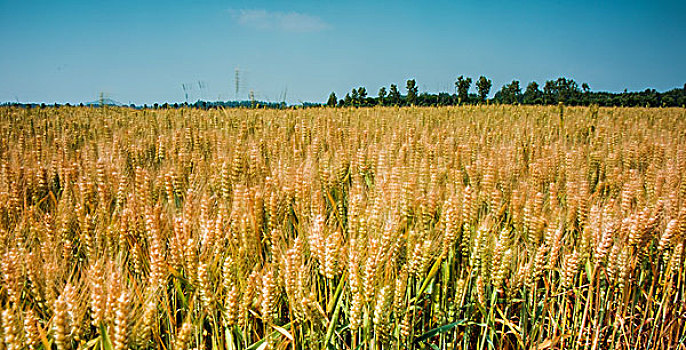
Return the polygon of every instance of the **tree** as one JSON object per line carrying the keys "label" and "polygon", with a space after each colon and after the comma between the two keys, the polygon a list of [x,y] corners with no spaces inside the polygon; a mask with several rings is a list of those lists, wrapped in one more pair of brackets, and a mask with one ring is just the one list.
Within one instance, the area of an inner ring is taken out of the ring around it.
{"label": "tree", "polygon": [[479,97],[481,102],[485,102],[486,98],[490,91],[491,85],[492,87],[492,82],[484,76],[480,76],[479,80],[476,83],[477,88]]}
{"label": "tree", "polygon": [[418,88],[414,79],[409,79],[411,80],[407,80],[406,87],[408,92],[407,95],[407,102],[409,105],[413,105],[416,103],[418,91]]}
{"label": "tree", "polygon": [[344,98],[343,103],[344,106],[351,106],[353,102],[352,97],[351,98],[350,93],[347,93]]}
{"label": "tree", "polygon": [[580,95],[580,90],[577,83],[572,79],[568,79],[561,77],[556,81],[556,85],[558,92],[559,97],[559,101],[569,104],[577,104],[578,98]]}
{"label": "tree", "polygon": [[359,94],[357,89],[355,88],[353,88],[351,92],[352,104],[356,106],[359,102]]}
{"label": "tree", "polygon": [[472,82],[472,79],[468,77],[466,79],[462,76],[460,76],[455,83],[458,93],[458,98],[460,103],[464,103],[468,101],[468,91]]}
{"label": "tree", "polygon": [[387,93],[386,89],[385,87],[381,87],[379,90],[378,94],[379,104],[383,106],[384,104],[384,98],[386,97]]}
{"label": "tree", "polygon": [[358,104],[363,106],[366,105],[367,99],[367,93],[366,88],[362,87],[359,87],[357,91],[358,93],[358,98],[359,102]]}
{"label": "tree", "polygon": [[392,104],[397,105],[400,101],[400,94],[396,84],[391,84],[390,87],[389,95],[389,99]]}
{"label": "tree", "polygon": [[335,94],[335,92],[332,92],[329,97],[327,101],[327,106],[331,107],[335,107],[337,103],[337,98]]}
{"label": "tree", "polygon": [[551,80],[547,80],[543,88],[543,103],[546,104],[550,104],[556,102],[557,102],[557,93],[556,89],[555,82]]}
{"label": "tree", "polygon": [[542,93],[539,88],[539,86],[534,80],[528,84],[526,89],[523,95],[523,104],[532,104],[541,103]]}
{"label": "tree", "polygon": [[519,85],[519,81],[514,80],[509,84],[504,85],[499,93],[499,99],[502,103],[511,104],[520,102],[521,96],[521,89]]}
{"label": "tree", "polygon": [[554,81],[550,80],[546,82],[543,92],[544,98],[544,102],[548,104],[562,102],[566,104],[574,105],[580,103],[580,90],[577,83],[572,79],[568,79],[561,77]]}

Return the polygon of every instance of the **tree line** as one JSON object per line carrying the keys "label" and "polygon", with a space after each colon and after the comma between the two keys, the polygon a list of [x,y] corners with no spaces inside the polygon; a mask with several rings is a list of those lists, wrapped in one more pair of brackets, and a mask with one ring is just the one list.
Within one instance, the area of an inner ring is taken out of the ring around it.
{"label": "tree line", "polygon": [[[404,89],[404,95],[396,84],[390,84],[389,88],[381,87],[376,96],[370,96],[366,88],[362,86],[353,89],[340,100],[333,91],[325,104],[314,102],[304,102],[297,106],[290,106],[283,102],[273,102],[252,100],[248,101],[203,101],[199,100],[194,103],[170,103],[146,105],[127,105],[131,108],[142,109],[163,109],[192,108],[203,109],[226,108],[264,108],[273,109],[318,107],[324,105],[332,107],[407,106],[447,106],[492,103],[499,104],[554,105],[558,104],[587,106],[592,105],[605,106],[646,107],[686,107],[686,84],[681,88],[675,88],[661,93],[653,89],[635,92],[624,91],[620,93],[593,91],[587,83],[578,84],[575,80],[563,77],[546,81],[542,87],[535,81],[528,83],[524,89],[518,80],[505,84],[496,92],[492,98],[488,98],[492,87],[492,81],[483,75],[474,81],[469,77],[461,76],[456,79],[454,93],[443,92],[437,93],[419,92],[419,86],[414,78],[407,80]],[[52,105],[31,103],[7,102],[0,105],[28,108],[45,108],[49,106],[61,106],[57,103]],[[115,104],[105,101],[96,101],[78,105],[93,107],[104,105],[127,106],[122,104]]]}
{"label": "tree line", "polygon": [[664,107],[686,106],[686,84],[681,88],[677,88],[664,92],[659,92],[654,89],[648,89],[638,92],[629,92],[625,89],[622,93],[591,91],[590,86],[586,83],[579,84],[572,79],[561,77],[555,80],[548,80],[542,87],[535,81],[530,82],[524,90],[517,79],[504,85],[494,94],[493,98],[488,98],[492,85],[492,81],[483,75],[474,81],[475,92],[470,90],[473,82],[471,77],[459,76],[455,82],[455,90],[453,94],[442,92],[436,94],[425,92],[419,94],[419,88],[414,78],[406,81],[404,96],[396,84],[391,84],[389,88],[381,87],[378,92],[376,97],[369,96],[365,86],[354,88],[340,100],[333,91],[329,96],[326,105],[332,107],[363,107],[380,105],[385,106],[444,106],[487,103],[508,104],[543,105],[550,105],[562,103],[566,105],[633,106]]}

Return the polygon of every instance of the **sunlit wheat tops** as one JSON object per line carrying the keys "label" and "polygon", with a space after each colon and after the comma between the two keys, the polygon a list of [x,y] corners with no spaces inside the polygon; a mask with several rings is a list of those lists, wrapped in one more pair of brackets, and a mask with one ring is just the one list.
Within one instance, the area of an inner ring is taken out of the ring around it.
{"label": "sunlit wheat tops", "polygon": [[138,110],[111,108],[0,108],[0,338],[3,349],[676,349],[686,345],[686,133],[685,109],[603,108],[560,107],[470,106],[463,107],[272,110]]}

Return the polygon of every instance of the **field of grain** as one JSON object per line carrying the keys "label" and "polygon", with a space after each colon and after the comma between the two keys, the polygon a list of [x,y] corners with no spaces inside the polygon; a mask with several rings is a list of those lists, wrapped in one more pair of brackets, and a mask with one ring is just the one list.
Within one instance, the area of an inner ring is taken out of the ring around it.
{"label": "field of grain", "polygon": [[632,349],[686,349],[686,267],[683,260],[686,235],[686,109],[489,106],[458,107],[273,110],[134,110],[122,108],[0,108],[0,170],[1,338],[5,349]]}

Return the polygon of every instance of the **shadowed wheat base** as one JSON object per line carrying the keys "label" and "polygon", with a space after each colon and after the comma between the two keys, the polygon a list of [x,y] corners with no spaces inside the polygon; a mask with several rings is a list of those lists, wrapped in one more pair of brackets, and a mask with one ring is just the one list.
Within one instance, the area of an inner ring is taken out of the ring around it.
{"label": "shadowed wheat base", "polygon": [[0,218],[2,341],[6,349],[204,349],[683,349],[686,339],[684,240],[686,236],[686,109],[470,106],[453,108],[404,108],[272,110],[137,110],[109,108],[0,109]]}

